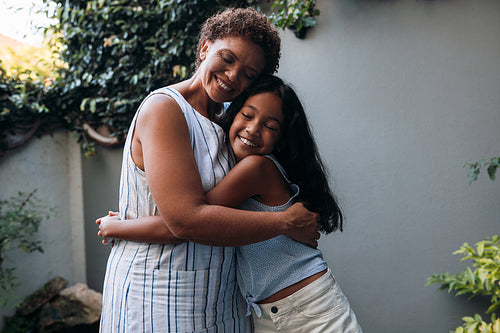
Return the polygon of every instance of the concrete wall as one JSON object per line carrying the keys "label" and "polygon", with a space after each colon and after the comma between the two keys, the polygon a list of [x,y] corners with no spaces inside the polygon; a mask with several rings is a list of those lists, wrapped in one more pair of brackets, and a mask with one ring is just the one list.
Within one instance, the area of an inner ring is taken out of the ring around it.
{"label": "concrete wall", "polygon": [[323,237],[319,245],[368,333],[400,332],[411,333],[447,332],[461,324],[460,317],[486,307],[478,301],[468,302],[437,290],[436,286],[424,287],[427,278],[434,273],[457,272],[466,266],[450,254],[466,241],[472,244],[499,231],[500,184],[491,182],[483,173],[478,182],[469,185],[463,163],[500,154],[500,42],[500,2],[495,0],[399,1],[324,0],[317,3],[321,12],[316,29],[312,29],[305,40],[298,40],[289,31],[283,34],[283,54],[279,74],[294,84],[305,105],[347,219],[345,232]]}
{"label": "concrete wall", "polygon": [[[500,96],[500,45],[498,37],[500,30],[500,2],[496,0],[441,0],[429,1],[407,0],[380,1],[358,0],[320,0],[317,5],[321,11],[318,27],[311,30],[305,40],[297,40],[290,31],[283,32],[283,52],[279,75],[293,83],[309,114],[321,152],[329,169],[346,217],[346,231],[321,238],[320,246],[367,333],[419,333],[446,332],[460,325],[462,316],[487,308],[483,300],[468,301],[437,290],[437,286],[425,287],[426,278],[434,273],[457,272],[466,266],[452,252],[466,241],[472,243],[498,232],[500,186],[482,175],[478,182],[469,185],[462,163],[499,154]],[[88,264],[87,277],[89,286],[98,289],[102,282],[107,252],[95,235],[94,219],[117,207],[121,150],[100,149],[99,155],[83,162],[87,257]]]}
{"label": "concrete wall", "polygon": [[[55,276],[60,276],[69,281],[70,285],[79,282],[86,283],[85,249],[83,235],[83,207],[81,165],[81,157],[79,145],[75,141],[72,134],[64,132],[57,132],[52,136],[45,136],[40,139],[34,139],[27,145],[16,151],[9,153],[0,160],[0,199],[4,200],[16,195],[20,191],[29,193],[37,188],[36,196],[43,206],[55,208],[55,214],[48,220],[43,221],[35,238],[41,240],[44,253],[35,252],[27,255],[23,250],[13,249],[6,253],[7,258],[3,265],[10,267],[16,266],[15,274],[18,278],[18,282],[22,284],[16,292],[21,301],[27,296],[34,292]],[[14,311],[11,303],[7,306],[0,308],[0,318],[12,315]],[[4,323],[0,319],[0,330]]]}
{"label": "concrete wall", "polygon": [[96,218],[106,215],[109,210],[118,211],[118,195],[120,171],[121,167],[122,147],[109,149],[107,148],[97,147],[97,155],[82,161],[82,170],[84,182],[85,235],[85,241],[87,252],[87,281],[89,288],[101,291],[103,283],[107,260],[110,248],[101,244],[101,238],[97,236],[98,228],[95,222]]}

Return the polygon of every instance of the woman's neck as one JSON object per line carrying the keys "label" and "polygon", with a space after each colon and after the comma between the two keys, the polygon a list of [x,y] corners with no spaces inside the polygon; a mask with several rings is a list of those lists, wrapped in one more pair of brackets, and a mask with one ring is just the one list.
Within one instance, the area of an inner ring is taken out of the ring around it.
{"label": "woman's neck", "polygon": [[220,110],[221,104],[215,102],[210,99],[208,95],[205,91],[199,80],[196,79],[196,74],[191,78],[172,85],[173,88],[180,92],[189,104],[199,113],[205,117],[213,121],[215,118],[215,114]]}

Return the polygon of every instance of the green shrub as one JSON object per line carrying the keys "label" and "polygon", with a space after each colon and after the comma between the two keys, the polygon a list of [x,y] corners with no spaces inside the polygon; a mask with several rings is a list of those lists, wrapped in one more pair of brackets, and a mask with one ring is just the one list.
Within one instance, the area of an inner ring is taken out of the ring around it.
{"label": "green shrub", "polygon": [[44,95],[45,89],[43,78],[37,75],[37,73],[29,70],[20,71],[14,76],[8,76],[0,60],[0,157],[9,149],[14,149],[28,141],[34,135],[38,135],[59,121],[56,119],[52,118],[47,107],[44,103]]}
{"label": "green shrub", "polygon": [[18,279],[15,274],[15,267],[9,267],[5,266],[7,255],[12,248],[17,248],[29,253],[37,251],[43,252],[41,241],[37,240],[33,237],[38,231],[40,224],[44,219],[48,219],[54,210],[46,208],[41,205],[40,200],[35,197],[36,190],[28,194],[19,192],[18,196],[12,197],[8,200],[0,200],[0,307],[16,299],[15,292],[17,287],[19,286]]}
{"label": "green shrub", "polygon": [[[463,244],[461,248],[452,254],[462,254],[462,260],[472,260],[472,265],[463,271],[455,275],[450,275],[449,273],[435,274],[427,279],[427,285],[434,284],[441,284],[440,289],[450,292],[455,292],[455,295],[470,295],[470,297],[481,295],[490,296],[490,305],[486,312],[491,314],[491,322],[487,322],[478,314],[471,316],[462,317],[464,324],[452,332],[459,333],[500,333],[500,320],[497,316],[500,310],[500,238],[497,234],[493,236],[485,238],[481,241],[475,244],[475,248],[466,243]],[[482,168],[487,168],[489,179],[495,180],[496,171],[499,165],[500,158],[494,157],[488,163],[484,159],[478,162],[464,164],[468,171],[468,175],[470,182],[476,181]]]}

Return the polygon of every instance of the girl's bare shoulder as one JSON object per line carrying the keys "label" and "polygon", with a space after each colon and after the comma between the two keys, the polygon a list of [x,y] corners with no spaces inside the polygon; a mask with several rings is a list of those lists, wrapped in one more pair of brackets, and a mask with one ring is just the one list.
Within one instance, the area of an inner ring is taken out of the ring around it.
{"label": "girl's bare shoulder", "polygon": [[237,165],[250,171],[250,169],[254,173],[258,175],[269,174],[267,173],[273,174],[280,173],[275,163],[269,158],[265,156],[261,155],[250,155],[241,160]]}
{"label": "girl's bare shoulder", "polygon": [[290,195],[289,188],[286,181],[275,163],[270,158],[260,155],[252,155],[243,159],[240,163],[244,163],[249,176],[249,180],[258,190],[255,199],[265,204],[274,206],[283,204],[289,200]]}

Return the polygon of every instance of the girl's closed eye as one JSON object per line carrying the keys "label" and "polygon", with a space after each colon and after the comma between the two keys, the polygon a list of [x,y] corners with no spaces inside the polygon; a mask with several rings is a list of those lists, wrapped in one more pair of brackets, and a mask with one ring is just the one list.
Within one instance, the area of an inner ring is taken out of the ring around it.
{"label": "girl's closed eye", "polygon": [[275,132],[279,131],[279,126],[271,124],[266,124],[265,127],[273,131],[277,131]]}
{"label": "girl's closed eye", "polygon": [[258,77],[255,74],[251,73],[244,73],[245,78],[251,81],[255,80]]}

